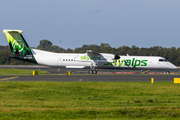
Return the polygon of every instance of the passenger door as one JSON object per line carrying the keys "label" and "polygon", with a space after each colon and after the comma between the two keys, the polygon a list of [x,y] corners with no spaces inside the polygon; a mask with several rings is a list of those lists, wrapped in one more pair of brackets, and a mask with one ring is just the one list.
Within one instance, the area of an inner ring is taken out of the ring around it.
{"label": "passenger door", "polygon": [[63,66],[63,59],[60,57],[58,57],[57,61],[57,65],[61,66],[62,64]]}

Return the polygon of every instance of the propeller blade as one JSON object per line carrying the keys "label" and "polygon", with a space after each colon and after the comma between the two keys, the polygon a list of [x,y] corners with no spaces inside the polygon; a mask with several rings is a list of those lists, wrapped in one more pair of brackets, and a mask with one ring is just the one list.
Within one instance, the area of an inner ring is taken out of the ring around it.
{"label": "propeller blade", "polygon": [[116,61],[116,59],[120,59],[120,57],[117,53],[114,58]]}

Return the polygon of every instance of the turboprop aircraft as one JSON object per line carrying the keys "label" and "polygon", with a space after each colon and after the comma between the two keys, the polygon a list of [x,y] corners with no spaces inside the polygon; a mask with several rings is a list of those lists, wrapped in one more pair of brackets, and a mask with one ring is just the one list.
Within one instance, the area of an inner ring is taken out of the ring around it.
{"label": "turboprop aircraft", "polygon": [[79,68],[83,69],[84,68],[89,69],[89,73],[92,74],[97,74],[97,69],[133,69],[146,70],[150,69],[161,70],[167,70],[167,72],[172,69],[177,69],[177,67],[165,59],[165,58],[157,56],[128,56],[130,55],[125,56],[113,55],[115,54],[102,53],[94,52],[96,51],[87,50],[87,52],[82,54],[78,53],[56,53],[35,49],[31,49],[26,42],[23,36],[22,35],[23,31],[21,30],[2,30],[5,34],[10,47],[12,53],[11,57],[17,59],[34,63],[41,65],[50,66],[50,67],[67,68]]}

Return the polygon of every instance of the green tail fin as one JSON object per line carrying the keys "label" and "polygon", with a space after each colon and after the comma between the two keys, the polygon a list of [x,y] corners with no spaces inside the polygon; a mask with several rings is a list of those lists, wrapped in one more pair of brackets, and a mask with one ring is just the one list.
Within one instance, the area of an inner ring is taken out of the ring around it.
{"label": "green tail fin", "polygon": [[23,37],[21,33],[24,31],[18,30],[3,30],[3,34],[4,32],[5,34],[10,47],[12,53],[11,57],[18,59],[27,61],[31,62],[35,62],[36,64],[36,61],[31,51],[31,50]]}

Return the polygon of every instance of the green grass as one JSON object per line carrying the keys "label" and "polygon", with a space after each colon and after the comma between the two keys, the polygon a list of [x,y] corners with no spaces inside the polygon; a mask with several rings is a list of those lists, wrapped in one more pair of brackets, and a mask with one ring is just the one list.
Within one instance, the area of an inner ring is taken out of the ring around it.
{"label": "green grass", "polygon": [[146,82],[23,82],[1,81],[0,86],[0,119],[39,119],[47,120],[64,119],[73,119],[80,120],[84,119],[88,120],[93,119],[97,119],[97,112],[98,114],[98,120],[128,119],[180,119],[180,84],[175,84],[171,82],[157,82],[153,84]]}
{"label": "green grass", "polygon": [[0,75],[32,75],[33,73],[33,71],[38,71],[38,74],[43,75],[43,74],[47,74],[48,72],[47,71],[37,70],[32,70],[18,69],[0,69]]}

